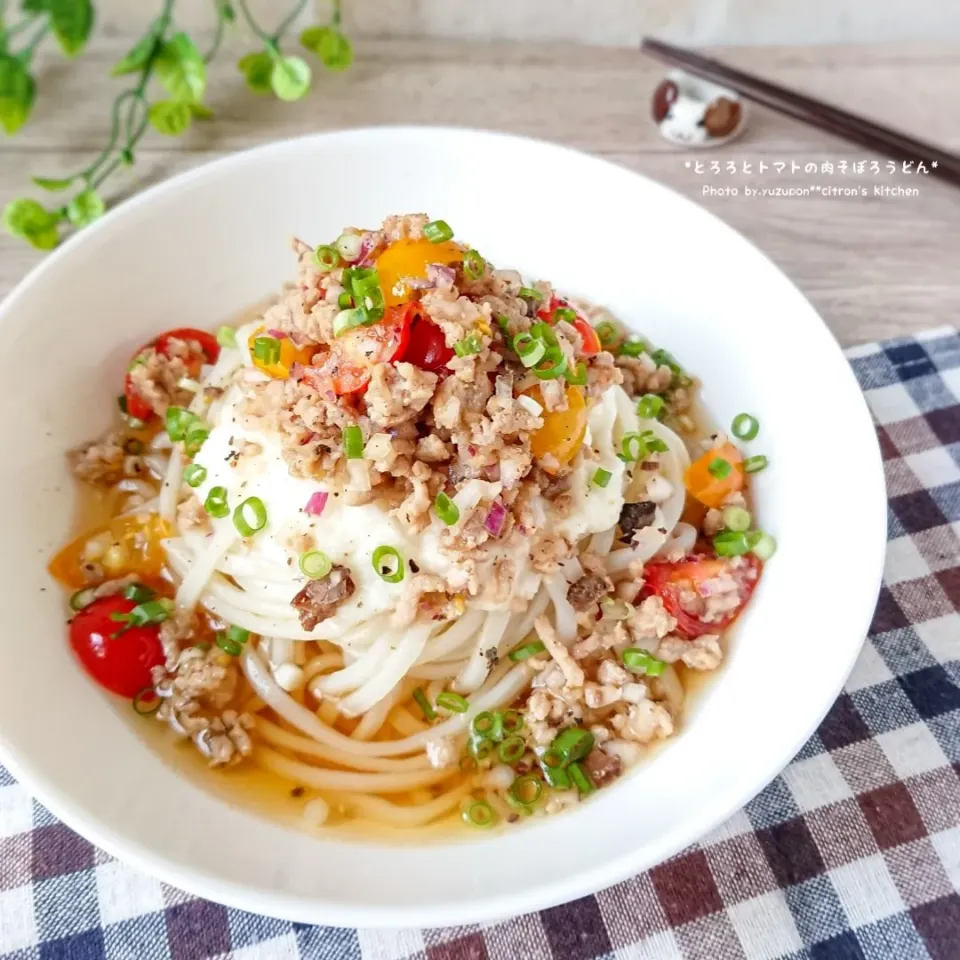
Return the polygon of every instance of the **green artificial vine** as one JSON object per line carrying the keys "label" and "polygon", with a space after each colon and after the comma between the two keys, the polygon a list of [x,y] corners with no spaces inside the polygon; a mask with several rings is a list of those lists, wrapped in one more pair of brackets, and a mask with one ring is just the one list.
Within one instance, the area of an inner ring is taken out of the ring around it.
{"label": "green artificial vine", "polygon": [[[169,137],[183,134],[193,123],[214,117],[203,101],[207,86],[207,66],[218,53],[227,30],[241,17],[262,44],[262,49],[242,57],[237,65],[249,88],[258,95],[272,93],[282,101],[297,101],[308,93],[311,83],[311,66],[302,57],[285,53],[281,45],[289,29],[306,6],[307,0],[299,0],[271,34],[253,18],[245,0],[214,0],[216,31],[210,50],[202,52],[187,33],[176,29],[173,0],[163,0],[160,12],[130,50],[110,71],[113,77],[129,77],[130,85],[113,100],[109,139],[100,154],[84,168],[63,178],[33,177],[33,184],[49,192],[76,190],[67,203],[51,209],[30,198],[13,199],[3,210],[3,225],[9,233],[44,251],[57,246],[63,225],[81,228],[102,216],[108,206],[99,189],[118,168],[134,165],[136,147],[149,128]],[[95,12],[92,0],[22,0],[19,18],[8,25],[6,15],[7,0],[0,0],[0,127],[7,136],[13,135],[28,121],[36,95],[36,83],[30,69],[37,49],[51,33],[65,56],[74,57],[84,49],[94,28]],[[334,0],[331,23],[307,27],[299,36],[300,47],[315,55],[328,70],[341,71],[351,66],[353,55],[350,42],[341,29],[341,0]],[[165,93],[156,97],[151,94],[152,81]]]}

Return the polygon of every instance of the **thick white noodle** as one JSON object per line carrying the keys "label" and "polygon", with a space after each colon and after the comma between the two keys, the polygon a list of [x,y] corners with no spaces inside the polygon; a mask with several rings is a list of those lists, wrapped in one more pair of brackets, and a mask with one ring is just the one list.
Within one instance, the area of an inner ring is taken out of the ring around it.
{"label": "thick white noodle", "polygon": [[454,683],[454,690],[462,694],[473,693],[483,684],[497,658],[501,641],[509,623],[511,614],[508,609],[488,613],[483,629],[466,665],[458,676]]}
{"label": "thick white noodle", "polygon": [[415,805],[398,805],[380,797],[361,794],[345,794],[328,797],[338,806],[349,811],[351,815],[395,827],[409,828],[427,825],[454,810],[471,789],[471,784],[467,782],[429,802]]}
{"label": "thick white noodle", "polygon": [[577,632],[576,612],[566,597],[568,584],[562,573],[558,572],[545,579],[546,586],[555,611],[555,624],[557,635],[561,642],[568,645],[576,638]]}
{"label": "thick white noodle", "polygon": [[676,550],[682,550],[684,554],[691,552],[695,545],[697,537],[697,529],[690,524],[680,521],[674,528],[664,544],[656,554],[658,556],[665,555]]}
{"label": "thick white noodle", "polygon": [[[176,605],[182,609],[191,610],[195,608],[222,556],[240,535],[230,519],[218,524],[213,535],[208,541],[205,551],[197,556],[183,578],[176,595]],[[262,634],[265,631],[256,631]]]}
{"label": "thick white noodle", "polygon": [[616,527],[611,527],[609,530],[594,534],[590,541],[588,551],[599,556],[606,556],[611,550],[613,546],[616,531]]}
{"label": "thick white noodle", "polygon": [[442,660],[464,647],[482,625],[484,618],[483,614],[478,611],[470,610],[461,615],[458,619],[450,623],[446,630],[430,638],[417,662],[419,664]]}
{"label": "thick white noodle", "polygon": [[158,499],[158,512],[161,518],[172,524],[175,520],[177,513],[177,505],[181,489],[183,470],[183,457],[179,447],[174,447],[170,454],[166,473],[162,481]]}
{"label": "thick white noodle", "polygon": [[316,687],[326,696],[335,696],[357,689],[374,676],[387,654],[390,638],[385,632],[365,654],[342,669],[318,680]]}
{"label": "thick white noodle", "polygon": [[550,596],[545,587],[541,587],[525,612],[518,620],[511,624],[506,633],[504,646],[508,651],[525,639],[533,629],[534,622],[546,609]]}
{"label": "thick white noodle", "polygon": [[352,738],[360,740],[370,740],[381,729],[391,709],[395,705],[404,689],[404,684],[402,680],[384,697],[373,707],[364,713],[358,724],[350,734]]}
{"label": "thick white noodle", "polygon": [[447,661],[416,665],[409,671],[409,676],[416,679],[433,680],[452,680],[466,667],[467,661],[465,658],[457,661]]}

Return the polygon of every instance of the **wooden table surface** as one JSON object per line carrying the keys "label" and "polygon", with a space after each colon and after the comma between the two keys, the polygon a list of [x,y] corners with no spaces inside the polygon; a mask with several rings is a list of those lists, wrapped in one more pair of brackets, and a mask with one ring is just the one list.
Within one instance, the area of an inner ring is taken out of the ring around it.
{"label": "wooden table surface", "polygon": [[[960,190],[921,176],[839,172],[839,161],[869,160],[870,154],[775,115],[754,109],[744,137],[715,151],[684,152],[661,139],[649,118],[648,99],[663,70],[634,51],[555,46],[359,40],[354,68],[342,75],[318,74],[309,98],[293,105],[249,94],[234,66],[242,45],[226,49],[210,69],[209,102],[217,118],[176,139],[150,133],[139,146],[133,175],[108,182],[107,190],[120,195],[228,153],[282,137],[342,127],[393,123],[456,124],[498,129],[553,140],[601,155],[645,174],[704,204],[766,252],[808,295],[842,343],[850,344],[958,321],[960,314]],[[742,68],[835,102],[952,149],[960,150],[956,81],[960,73],[960,47],[843,47],[727,48],[716,54]],[[56,176],[86,163],[102,147],[108,133],[109,106],[123,81],[107,79],[110,65],[130,47],[133,38],[107,25],[82,58],[70,64],[53,55],[39,61],[39,98],[30,123],[0,147],[0,204],[29,192],[29,175]],[[0,240],[0,298],[43,256],[4,234]],[[864,186],[867,197],[826,197],[822,188]],[[875,186],[915,187],[920,195],[900,197],[874,195]],[[771,191],[793,187],[821,190],[806,196],[775,196]],[[735,172],[710,173],[710,160],[735,164]],[[834,174],[819,172],[825,160],[835,162]],[[801,170],[815,162],[816,174]],[[747,186],[761,193],[744,197]],[[719,195],[736,187],[739,195]]]}

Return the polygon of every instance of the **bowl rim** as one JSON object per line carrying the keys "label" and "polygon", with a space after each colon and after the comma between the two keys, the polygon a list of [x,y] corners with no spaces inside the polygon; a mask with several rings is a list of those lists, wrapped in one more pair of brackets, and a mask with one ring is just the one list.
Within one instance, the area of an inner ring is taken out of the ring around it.
{"label": "bowl rim", "polygon": [[[803,735],[774,753],[748,786],[708,806],[706,813],[678,825],[666,839],[646,844],[640,857],[635,849],[566,878],[539,880],[522,902],[493,893],[414,908],[319,900],[314,897],[237,883],[169,856],[125,835],[74,802],[69,794],[48,781],[28,757],[19,755],[0,729],[0,758],[25,789],[62,822],[115,857],[193,895],[240,909],[293,921],[351,927],[437,927],[499,920],[588,896],[650,868],[704,837],[742,808],[781,773],[816,730],[845,685],[864,643],[850,644],[845,661],[835,665],[836,675],[829,698],[815,710]],[[690,208],[735,235],[787,283],[843,357],[842,351],[826,323],[795,284],[762,250],[715,214],[670,187],[604,157],[538,138],[464,126],[399,124],[342,128],[275,140],[211,160],[155,184],[116,206],[96,223],[75,234],[33,268],[0,303],[0,321],[30,289],[42,283],[77,248],[96,239],[103,230],[136,209],[230,167],[255,164],[260,157],[310,140],[320,144],[335,139],[395,136],[475,137],[525,143],[571,155],[640,178],[648,188],[669,195],[672,203]],[[860,636],[866,639],[882,582],[886,543],[886,486],[880,450],[869,409],[851,368],[846,370],[859,398],[859,416],[872,435],[873,471],[873,487],[862,494],[877,516],[876,541],[860,553],[860,563],[873,569],[863,580],[872,584],[869,595],[863,590]]]}

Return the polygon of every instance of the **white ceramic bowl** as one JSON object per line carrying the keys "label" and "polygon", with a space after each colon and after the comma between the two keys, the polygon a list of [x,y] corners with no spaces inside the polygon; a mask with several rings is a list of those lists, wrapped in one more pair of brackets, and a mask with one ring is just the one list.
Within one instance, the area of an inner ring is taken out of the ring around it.
{"label": "white ceramic bowl", "polygon": [[[885,497],[878,449],[865,403],[837,345],[809,304],[773,264],[717,218],[653,182],[608,163],[545,143],[468,130],[386,128],[317,135],[240,153],[168,181],[134,198],[49,256],[0,308],[0,419],[6,452],[0,461],[2,634],[0,638],[0,757],[55,815],[100,846],[177,886],[230,905],[296,920],[354,926],[446,925],[506,916],[582,896],[651,866],[695,840],[751,799],[793,757],[834,700],[860,649],[877,596],[885,541]],[[227,805],[164,765],[77,666],[65,642],[63,597],[44,569],[47,559],[69,531],[75,496],[62,454],[107,426],[129,355],[146,338],[171,326],[214,327],[292,276],[289,236],[327,242],[344,224],[375,225],[388,213],[422,210],[444,219],[495,263],[552,280],[563,290],[607,304],[619,317],[670,350],[705,381],[705,402],[721,424],[743,410],[758,414],[763,428],[750,450],[768,454],[771,466],[755,484],[761,521],[780,545],[738,630],[728,664],[698,703],[682,734],[644,767],[571,813],[481,837],[417,847],[314,839]]]}

